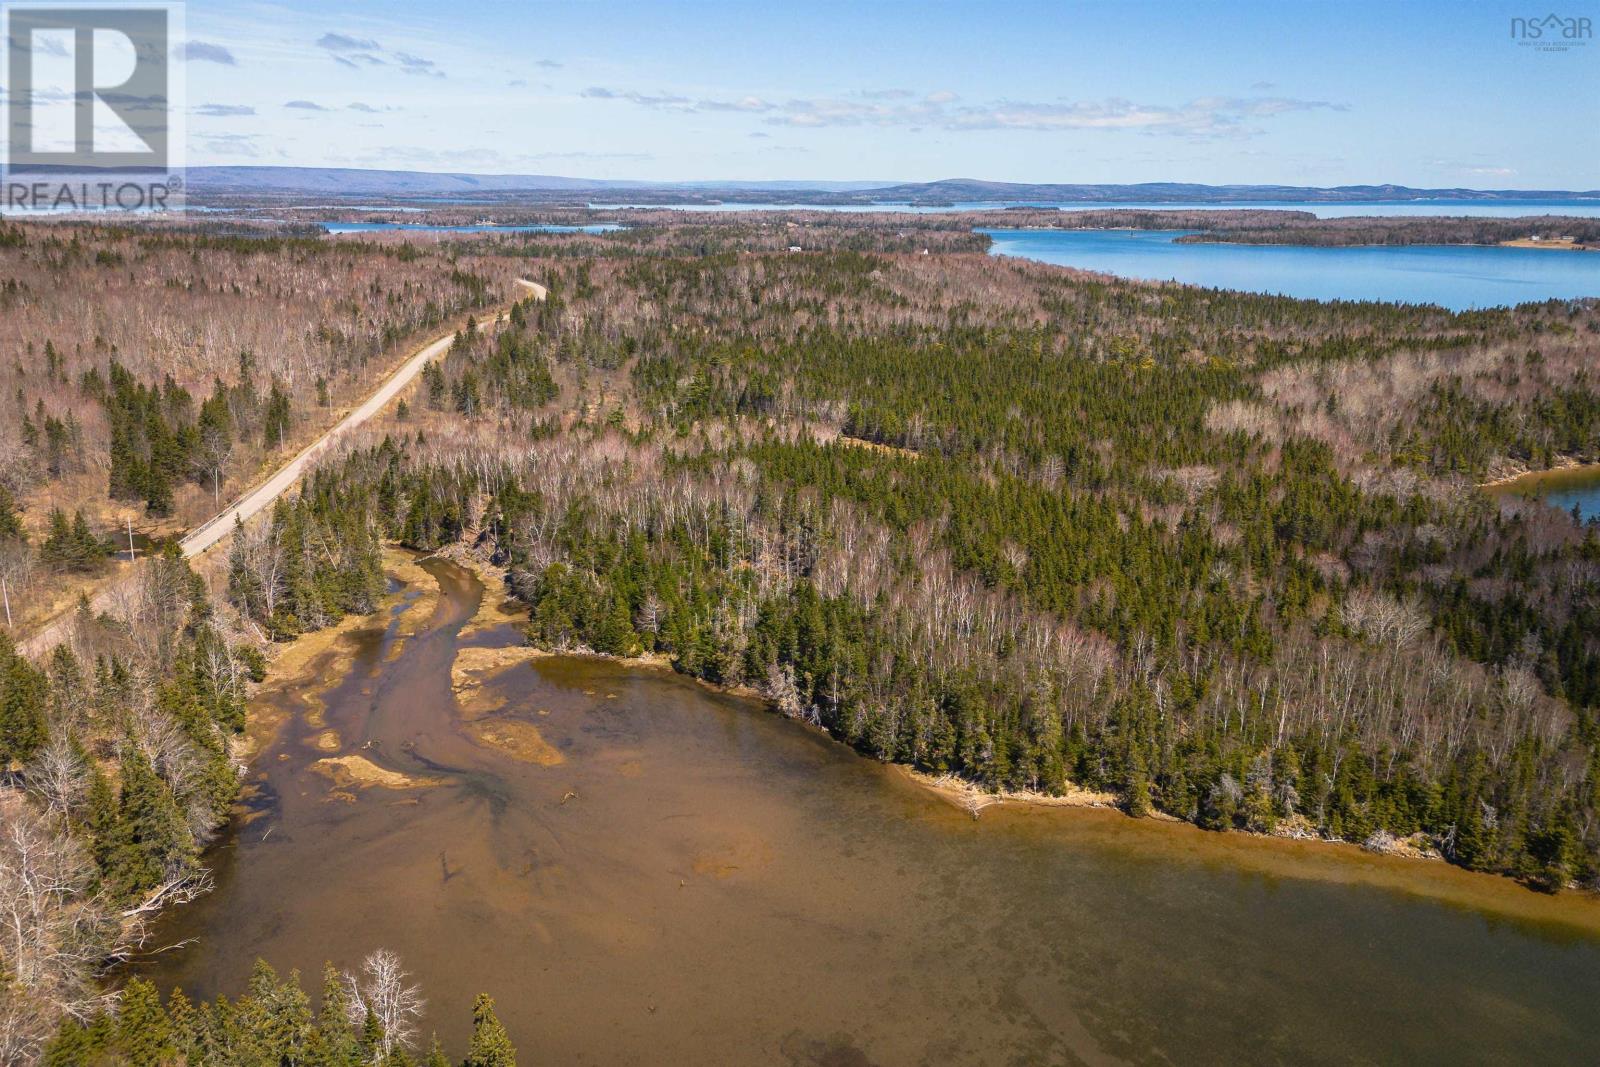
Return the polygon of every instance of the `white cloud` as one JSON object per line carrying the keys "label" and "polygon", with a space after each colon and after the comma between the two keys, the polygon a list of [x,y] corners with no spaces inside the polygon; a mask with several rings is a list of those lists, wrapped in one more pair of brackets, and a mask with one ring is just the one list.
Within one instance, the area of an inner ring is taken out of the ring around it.
{"label": "white cloud", "polygon": [[403,73],[441,78],[446,76],[434,60],[403,51],[389,51],[375,39],[334,32],[326,32],[317,39],[316,44],[331,53],[336,64],[359,71],[362,67],[389,66],[392,61]]}
{"label": "white cloud", "polygon": [[203,148],[212,153],[223,156],[239,156],[253,158],[259,157],[259,136],[251,134],[222,133],[224,134],[202,134],[197,139]]}
{"label": "white cloud", "polygon": [[864,91],[845,97],[799,98],[776,103],[755,95],[727,98],[694,98],[668,93],[652,93],[595,86],[582,92],[585,98],[626,102],[647,108],[695,113],[736,112],[765,115],[769,125],[802,128],[862,126],[932,128],[954,131],[1019,130],[1046,132],[1087,130],[1123,131],[1202,138],[1249,136],[1260,132],[1251,122],[1295,112],[1346,109],[1332,102],[1275,96],[1233,97],[1203,97],[1179,105],[1145,104],[1118,98],[1064,103],[1003,100],[980,105],[960,105],[958,95],[948,90],[935,91],[915,101],[913,93],[901,90]]}
{"label": "white cloud", "polygon": [[380,45],[374,40],[366,38],[358,38],[343,34],[331,32],[323,34],[317,41],[317,46],[336,52],[377,52],[382,50]]}
{"label": "white cloud", "polygon": [[408,74],[429,76],[443,78],[445,73],[437,68],[435,61],[404,52],[395,52],[394,57],[399,63],[403,72]]}
{"label": "white cloud", "polygon": [[187,41],[174,50],[178,58],[191,62],[202,61],[228,66],[236,66],[237,62],[231,51],[222,45],[200,41]]}
{"label": "white cloud", "polygon": [[690,111],[697,110],[695,102],[687,97],[668,94],[649,94],[636,91],[616,90],[604,87],[589,87],[580,94],[585,98],[624,101],[648,108]]}

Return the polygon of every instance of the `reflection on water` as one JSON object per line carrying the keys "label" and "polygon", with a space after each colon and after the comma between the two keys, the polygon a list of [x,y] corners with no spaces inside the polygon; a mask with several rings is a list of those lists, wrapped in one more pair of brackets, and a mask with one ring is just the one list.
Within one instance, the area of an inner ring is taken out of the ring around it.
{"label": "reflection on water", "polygon": [[1570,512],[1576,510],[1578,520],[1585,523],[1600,522],[1600,465],[1585,466],[1533,473],[1495,487],[1496,491],[1506,494],[1529,496],[1542,500],[1548,505]]}
{"label": "reflection on water", "polygon": [[[486,990],[532,1063],[990,1063],[1504,1061],[1528,1057],[1532,1040],[1549,1062],[1600,1058],[1600,939],[1569,924],[1495,918],[1395,891],[1273,873],[1285,852],[1266,865],[1238,861],[1240,839],[1095,812],[993,808],[977,822],[891,772],[789,722],[671,676],[589,660],[549,658],[507,666],[457,705],[450,673],[459,643],[505,645],[508,628],[456,636],[477,605],[478,584],[450,564],[432,563],[445,595],[415,638],[394,616],[342,641],[339,678],[319,703],[287,696],[278,702],[296,715],[256,763],[260,789],[232,844],[217,854],[218,891],[168,921],[166,939],[198,938],[197,946],[154,958],[146,973],[194,994],[237,993],[255,956],[314,976],[325,958],[347,968],[377,944],[396,949],[427,987],[430,1026],[462,1048],[472,994]],[[341,787],[313,770],[326,729],[338,734],[338,752],[435,787]],[[561,763],[524,762],[470,739],[481,722],[522,724],[560,752]]]}

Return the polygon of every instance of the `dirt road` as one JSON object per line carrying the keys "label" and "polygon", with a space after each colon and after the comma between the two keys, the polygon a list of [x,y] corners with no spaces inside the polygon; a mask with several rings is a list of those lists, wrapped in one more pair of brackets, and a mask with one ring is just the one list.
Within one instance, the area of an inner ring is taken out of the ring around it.
{"label": "dirt road", "polygon": [[[236,521],[248,521],[298,482],[304,473],[331,444],[378,413],[419,374],[427,363],[445,353],[455,338],[453,332],[432,341],[415,352],[366,399],[267,478],[206,523],[190,532],[179,544],[185,559],[200,555],[233,532]],[[48,623],[34,635],[18,642],[19,652],[38,658],[61,641],[74,617],[70,611]],[[132,572],[118,575],[90,599],[91,608],[99,614],[114,606],[121,584],[132,579]],[[548,296],[546,287],[523,278],[516,281],[540,302]],[[493,322],[503,321],[508,313],[502,313]]]}

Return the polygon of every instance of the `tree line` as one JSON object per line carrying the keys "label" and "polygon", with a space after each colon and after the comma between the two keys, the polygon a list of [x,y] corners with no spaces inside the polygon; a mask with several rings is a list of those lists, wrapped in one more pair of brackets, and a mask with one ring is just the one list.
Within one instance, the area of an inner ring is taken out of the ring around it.
{"label": "tree line", "polygon": [[516,1067],[516,1050],[496,1015],[492,998],[479,994],[472,1009],[472,1034],[464,1059],[448,1059],[436,1036],[420,1058],[416,1053],[416,1028],[424,1003],[393,953],[381,950],[368,956],[357,973],[340,973],[329,963],[324,969],[319,1002],[314,1007],[296,972],[283,979],[264,961],[257,961],[242,996],[195,1003],[175,989],[164,1004],[154,985],[134,977],[123,989],[117,1013],[99,1013],[86,1020],[65,1018],[41,1057],[42,1067],[256,1067],[263,1064],[292,1064],[298,1067],[476,1067]]}
{"label": "tree line", "polygon": [[[892,261],[843,255],[791,267],[784,259],[643,263],[555,286],[566,313],[520,323],[562,368],[584,360],[628,367],[633,391],[617,403],[632,429],[583,420],[554,440],[508,445],[486,430],[416,463],[399,440],[348,458],[341,482],[375,508],[385,535],[423,549],[474,535],[510,569],[538,644],[619,654],[666,653],[679,669],[714,682],[757,686],[779,707],[880,758],[963,775],[993,788],[1058,790],[1070,783],[1117,791],[1131,811],[1160,810],[1205,825],[1365,839],[1419,835],[1453,861],[1555,889],[1599,874],[1593,630],[1585,624],[1596,582],[1596,536],[1549,516],[1555,536],[1472,491],[1398,465],[1355,461],[1274,403],[1261,380],[1285,367],[1368,365],[1402,351],[1445,352],[1521,329],[1538,336],[1548,308],[1480,319],[1368,306],[1333,309],[1216,293],[1153,294],[1148,286],[1053,281],[1054,321],[919,324],[915,304],[885,328],[876,312],[897,290]],[[606,353],[572,346],[574,309],[628,307],[642,287],[653,314],[630,323],[604,312],[581,328]],[[1554,597],[1524,604],[1505,579],[1519,572],[1547,574]],[[841,310],[828,327],[796,328],[812,303]],[[1267,412],[1261,425],[1218,415],[1240,404]],[[463,376],[475,359],[463,348],[438,371]],[[1127,331],[1154,301],[1160,329]],[[794,292],[770,292],[774,273]]]}

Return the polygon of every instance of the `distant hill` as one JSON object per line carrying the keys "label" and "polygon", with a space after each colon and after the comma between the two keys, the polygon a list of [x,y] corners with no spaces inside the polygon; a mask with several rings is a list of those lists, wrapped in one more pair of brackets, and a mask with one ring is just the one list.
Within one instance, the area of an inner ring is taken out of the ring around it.
{"label": "distant hill", "polygon": [[917,183],[791,180],[658,182],[580,178],[550,175],[497,175],[346,168],[231,166],[189,168],[187,178],[190,192],[202,195],[320,195],[332,197],[451,197],[499,199],[522,193],[546,200],[561,196],[629,193],[629,198],[656,203],[777,200],[799,204],[866,204],[877,202],[943,203],[977,201],[1140,203],[1219,203],[1259,201],[1332,202],[1421,199],[1475,201],[1534,199],[1600,198],[1600,191],[1429,189],[1387,184],[1329,187],[1171,183],[1110,184],[1012,183],[959,178]]}
{"label": "distant hill", "polygon": [[560,191],[595,190],[625,183],[547,175],[494,175],[338,168],[251,166],[189,167],[186,178],[191,193],[321,193],[329,195],[425,196],[464,195],[526,191]]}
{"label": "distant hill", "polygon": [[1024,184],[965,179],[948,179],[932,182],[895,185],[872,189],[873,196],[884,200],[1013,201],[1060,201],[1201,203],[1268,201],[1323,202],[1426,199],[1469,200],[1600,198],[1600,191],[1577,192],[1562,190],[1479,190],[1463,188],[1424,189],[1391,184],[1325,187],[1270,185],[1210,185],[1183,183],[1095,184]]}
{"label": "distant hill", "polygon": [[579,178],[550,175],[507,175],[342,168],[255,166],[190,167],[186,174],[189,190],[198,193],[318,193],[334,196],[398,196],[503,195],[509,193],[594,192],[628,190],[693,190],[697,196],[708,190],[733,191],[845,193],[878,188],[888,183],[881,181],[699,181],[675,183]]}

